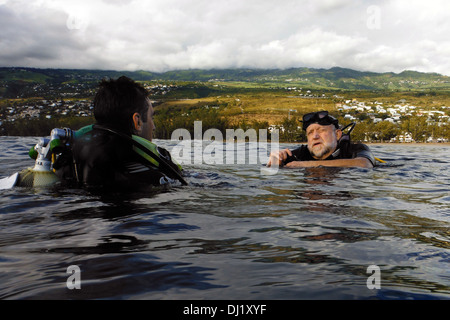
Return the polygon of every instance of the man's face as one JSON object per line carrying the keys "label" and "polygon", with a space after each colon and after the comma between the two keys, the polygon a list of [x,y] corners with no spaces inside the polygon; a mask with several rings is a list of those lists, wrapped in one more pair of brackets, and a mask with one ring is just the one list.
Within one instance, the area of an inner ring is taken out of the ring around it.
{"label": "man's face", "polygon": [[146,121],[142,124],[142,128],[138,134],[141,137],[146,139],[150,141],[152,141],[153,136],[153,132],[155,129],[155,125],[153,121],[153,118],[154,110],[150,101],[148,101],[149,107],[147,112],[147,116]]}
{"label": "man's face", "polygon": [[314,123],[307,127],[306,132],[308,143],[308,148],[311,154],[315,159],[324,160],[336,150],[337,146],[338,138],[339,140],[342,134],[340,130],[336,129],[334,125],[321,125]]}

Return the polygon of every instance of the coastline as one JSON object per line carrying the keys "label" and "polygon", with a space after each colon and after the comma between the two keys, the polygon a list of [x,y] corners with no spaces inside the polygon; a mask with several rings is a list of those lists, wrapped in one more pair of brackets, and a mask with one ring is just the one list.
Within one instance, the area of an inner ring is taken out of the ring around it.
{"label": "coastline", "polygon": [[[362,143],[368,145],[388,145],[415,146],[422,146],[426,145],[433,146],[450,146],[450,142],[432,142],[428,143],[424,142],[412,142],[408,143],[402,142],[404,143],[398,142],[371,142],[355,141],[351,141],[357,143]],[[279,143],[292,144],[307,144],[307,142],[281,142]]]}
{"label": "coastline", "polygon": [[426,145],[433,146],[450,146],[450,142],[429,142],[431,143],[419,142],[403,143],[397,142],[393,143],[387,142],[361,142],[367,145],[393,145],[412,146],[422,146]]}

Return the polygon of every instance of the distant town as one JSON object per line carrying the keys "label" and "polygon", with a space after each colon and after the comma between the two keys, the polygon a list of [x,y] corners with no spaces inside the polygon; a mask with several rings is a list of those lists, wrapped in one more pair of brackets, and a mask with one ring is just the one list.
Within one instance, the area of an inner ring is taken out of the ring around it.
{"label": "distant town", "polygon": [[[52,86],[37,84],[31,87],[35,92],[30,92],[29,89],[14,99],[5,99],[0,96],[0,135],[3,133],[5,124],[13,124],[18,121],[30,120],[34,121],[80,117],[83,118],[93,118],[93,101],[94,90],[91,86],[81,83],[66,85]],[[161,84],[145,84],[146,89],[151,93],[152,97],[164,96],[173,89],[177,87],[173,85]],[[35,98],[41,96],[48,96],[53,98],[47,99]],[[158,101],[152,101],[154,104]]]}
{"label": "distant town", "polygon": [[[284,97],[298,98],[299,105],[305,104],[307,100],[327,101],[329,111],[345,123],[356,122],[363,129],[358,133],[355,129],[355,135],[358,140],[369,142],[399,142],[403,143],[422,142],[449,142],[449,129],[450,99],[442,98],[443,103],[422,105],[419,99],[406,99],[401,97],[397,100],[380,101],[371,97],[357,96],[358,91],[330,90],[315,88],[305,89],[292,85],[293,79],[287,79],[283,81],[285,85],[278,84],[274,86],[256,87],[256,93],[251,93],[252,88],[241,89],[236,85],[231,89],[225,89],[228,83],[221,79],[211,79],[207,81],[140,81],[150,93],[150,98],[156,106],[163,101],[183,101],[194,100],[199,107],[206,107],[220,111],[218,106],[210,103],[202,103],[202,97],[215,97],[219,102],[221,90],[228,90],[224,95],[239,105],[239,113],[244,113],[243,103],[247,97],[244,93],[256,95],[262,90],[266,92],[275,91]],[[24,85],[13,82],[4,84],[3,93],[7,92],[9,97],[0,97],[0,135],[9,135],[14,123],[20,121],[48,121],[56,119],[83,118],[87,121],[93,121],[93,109],[92,100],[98,82],[84,75],[83,79],[69,79],[63,83],[36,83]],[[276,128],[283,132],[288,130],[287,123],[275,122],[270,117],[263,125],[270,131]],[[302,141],[300,125],[295,125],[294,132],[289,136],[289,140]],[[292,116],[301,117],[296,109],[289,109],[286,121]],[[169,116],[186,116],[186,111],[178,114],[173,113]],[[234,95],[232,89],[239,93],[239,98],[232,99]],[[417,95],[429,95],[418,91]],[[422,125],[421,132],[417,129]],[[227,103],[222,102],[227,109]],[[19,85],[18,89],[13,87]],[[165,138],[171,135],[166,134]]]}
{"label": "distant town", "polygon": [[[439,127],[444,127],[449,126],[449,115],[447,114],[450,110],[450,107],[446,106],[442,106],[437,110],[426,110],[420,106],[411,105],[404,99],[398,101],[398,104],[386,106],[381,102],[376,101],[371,103],[363,102],[354,99],[352,100],[347,100],[343,103],[336,103],[336,109],[342,114],[344,114],[344,119],[358,122],[359,119],[353,114],[357,113],[361,115],[368,116],[374,124],[385,121],[395,124],[400,124],[404,119],[416,116],[417,117],[423,117],[427,125],[435,125]],[[414,142],[411,132],[405,132],[391,138],[388,142]],[[429,136],[424,142],[448,142],[448,138]]]}

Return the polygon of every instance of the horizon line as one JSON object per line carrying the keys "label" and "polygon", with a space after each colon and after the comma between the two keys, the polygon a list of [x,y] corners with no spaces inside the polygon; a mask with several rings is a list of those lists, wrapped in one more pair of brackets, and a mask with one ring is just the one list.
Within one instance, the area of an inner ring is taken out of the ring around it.
{"label": "horizon line", "polygon": [[41,67],[19,66],[0,66],[0,68],[7,69],[7,68],[14,69],[25,69],[48,70],[67,70],[90,71],[117,72],[127,72],[131,73],[138,72],[146,72],[156,74],[163,74],[171,72],[190,71],[207,71],[234,70],[241,70],[264,71],[264,70],[271,71],[282,71],[296,69],[323,70],[328,71],[334,69],[338,69],[349,70],[362,73],[385,74],[394,74],[399,75],[405,72],[414,72],[418,73],[423,74],[437,75],[445,77],[449,77],[450,76],[437,72],[426,72],[408,69],[406,69],[400,72],[390,71],[381,72],[377,71],[366,71],[338,66],[334,66],[329,68],[309,67],[298,67],[276,68],[246,67],[239,67],[217,68],[197,68],[175,69],[169,69],[165,71],[154,71],[142,69],[131,70],[127,70],[94,68],[81,68],[59,67]]}

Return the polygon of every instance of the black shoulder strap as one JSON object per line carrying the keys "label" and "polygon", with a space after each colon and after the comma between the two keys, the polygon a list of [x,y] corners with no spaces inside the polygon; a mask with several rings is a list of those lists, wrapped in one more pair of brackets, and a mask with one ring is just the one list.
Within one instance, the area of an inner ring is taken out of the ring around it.
{"label": "black shoulder strap", "polygon": [[160,165],[161,172],[165,174],[170,178],[179,180],[184,186],[188,184],[181,175],[181,174],[174,169],[167,161],[167,160],[161,157],[148,149],[143,147],[138,141],[136,141],[129,136],[123,133],[114,130],[110,128],[95,124],[94,128],[110,132],[122,138],[127,140],[144,152],[149,156],[156,160]]}
{"label": "black shoulder strap", "polygon": [[[347,140],[350,142],[350,135],[356,125],[356,123],[354,122],[351,123],[341,129],[342,133],[342,136],[339,142]],[[350,129],[346,132],[344,131],[348,128],[350,127]]]}

